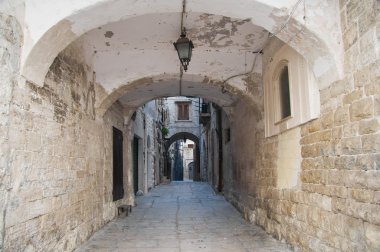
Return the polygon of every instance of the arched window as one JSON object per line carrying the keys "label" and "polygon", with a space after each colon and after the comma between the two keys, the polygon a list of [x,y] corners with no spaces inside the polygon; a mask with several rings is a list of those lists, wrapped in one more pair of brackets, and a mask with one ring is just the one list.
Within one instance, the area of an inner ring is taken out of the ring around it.
{"label": "arched window", "polygon": [[277,119],[281,120],[285,119],[291,116],[291,103],[290,90],[289,71],[287,63],[283,65],[282,65],[279,73],[277,81],[278,89],[278,94],[279,104],[278,102],[279,118]]}
{"label": "arched window", "polygon": [[267,137],[275,135],[296,127],[306,122],[318,117],[320,108],[319,101],[319,91],[312,73],[309,69],[306,61],[303,57],[288,46],[284,45],[277,51],[264,55],[266,63],[264,67],[264,87],[265,133]]}

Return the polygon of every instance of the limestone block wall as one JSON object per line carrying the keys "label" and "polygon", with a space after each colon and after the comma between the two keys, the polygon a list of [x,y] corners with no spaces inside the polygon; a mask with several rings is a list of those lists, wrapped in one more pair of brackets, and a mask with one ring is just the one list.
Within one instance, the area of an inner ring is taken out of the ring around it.
{"label": "limestone block wall", "polygon": [[209,126],[208,129],[207,139],[208,145],[208,149],[207,158],[208,156],[207,165],[207,173],[208,183],[212,186],[215,191],[217,191],[218,187],[219,166],[219,146],[217,130],[217,121],[216,123],[217,115],[216,110],[214,104],[210,104],[209,110],[210,110],[211,117],[209,123],[205,126]]}
{"label": "limestone block wall", "polygon": [[200,138],[200,177],[201,181],[208,181],[208,139],[208,130],[206,127],[202,127]]}
{"label": "limestone block wall", "polygon": [[[9,199],[6,204],[5,222],[4,251],[70,251],[82,243],[93,233],[116,215],[116,205],[128,200],[129,191],[127,170],[124,170],[125,198],[116,202],[112,202],[112,125],[125,132],[122,107],[116,103],[103,118],[95,118],[94,105],[96,97],[91,66],[87,66],[78,49],[74,46],[67,49],[56,58],[47,75],[43,87],[38,87],[29,82],[21,81],[15,83],[10,110],[9,134],[10,152],[8,165],[11,184],[9,186]],[[125,148],[129,146],[125,138]],[[13,84],[9,79],[7,85]]]}
{"label": "limestone block wall", "polygon": [[[279,183],[278,164],[284,139],[282,134],[265,139],[262,121],[259,117],[238,104],[235,110],[233,128],[234,153],[233,179],[237,182],[226,193],[228,199],[242,211],[246,218],[258,224],[278,239],[287,241],[291,245],[304,251],[380,251],[380,245],[380,110],[379,11],[379,1],[369,1],[344,0],[340,1],[342,34],[344,43],[345,71],[344,78],[331,84],[329,88],[320,90],[321,114],[319,118],[294,129],[299,132],[300,156],[300,171],[298,182],[292,186]],[[239,126],[244,122],[244,127]]]}
{"label": "limestone block wall", "polygon": [[10,149],[9,142],[9,130],[10,120],[9,116],[13,89],[18,80],[19,62],[22,39],[22,33],[21,28],[15,18],[0,13],[0,250],[2,252],[5,232],[4,226],[7,203],[9,199],[8,190],[11,186],[9,160]]}
{"label": "limestone block wall", "polygon": [[[207,149],[201,151],[201,155],[205,160],[200,162],[208,162],[205,166],[207,174],[208,182],[213,188],[216,191],[222,190],[226,192],[232,188],[233,178],[232,174],[233,170],[231,150],[231,138],[227,141],[227,130],[231,132],[229,119],[226,111],[222,108],[217,106],[216,104],[210,103],[210,120],[207,124],[203,126],[201,140],[207,139]],[[221,117],[219,126],[218,118],[219,114]],[[220,174],[220,169],[222,170],[222,174]],[[223,177],[229,178],[224,180]],[[218,184],[221,179],[222,183]],[[222,188],[226,187],[226,189]]]}
{"label": "limestone block wall", "polygon": [[155,119],[156,115],[152,112],[155,108],[155,101],[151,101],[143,107],[139,107],[136,111],[136,115],[134,120],[133,120],[131,132],[133,136],[139,137],[139,157],[138,164],[139,170],[138,179],[139,183],[138,187],[143,193],[147,193],[150,189],[154,187],[155,183],[154,171],[155,167],[155,158],[157,154],[156,152],[157,144],[155,133],[155,126],[156,124]]}
{"label": "limestone block wall", "polygon": [[272,172],[267,170],[268,166],[273,160],[263,161],[259,151],[262,147],[257,139],[264,138],[264,131],[262,117],[262,113],[258,110],[252,109],[252,104],[249,104],[244,101],[239,101],[230,117],[231,127],[231,148],[232,162],[231,171],[225,173],[224,178],[225,182],[224,193],[227,199],[241,211],[247,219],[255,208],[255,201],[257,197],[257,189],[261,184],[271,185],[275,182],[273,178]]}
{"label": "limestone block wall", "polygon": [[[142,107],[140,107],[135,111],[136,115],[134,120],[133,121],[131,131],[133,136],[131,137],[136,137],[140,140],[138,140],[139,144],[138,149],[138,184],[137,188],[142,191],[145,192],[147,191],[147,180],[146,175],[147,173],[145,163],[145,130],[144,125],[145,115]],[[132,167],[133,163],[131,163]]]}
{"label": "limestone block wall", "polygon": [[146,157],[147,177],[147,190],[153,189],[154,185],[154,171],[155,165],[154,167],[155,146],[155,135],[154,137],[155,123],[154,119],[151,115],[147,114],[146,115],[146,140],[145,138],[146,144],[146,152],[147,150]]}
{"label": "limestone block wall", "polygon": [[[223,160],[223,176],[227,177],[232,177],[233,166],[232,163],[233,162],[231,153],[232,149],[231,138],[231,127],[230,122],[228,116],[223,109],[222,116],[222,128],[223,140],[222,144]],[[227,180],[223,179],[223,188],[222,190],[227,187],[228,189],[231,185],[231,180]],[[230,135],[228,141],[228,134]]]}

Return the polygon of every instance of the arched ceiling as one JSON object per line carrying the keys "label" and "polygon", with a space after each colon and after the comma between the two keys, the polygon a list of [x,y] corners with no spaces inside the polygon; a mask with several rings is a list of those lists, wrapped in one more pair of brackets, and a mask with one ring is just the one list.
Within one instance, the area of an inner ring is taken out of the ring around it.
{"label": "arched ceiling", "polygon": [[153,99],[164,97],[184,96],[204,98],[226,109],[232,107],[240,100],[248,101],[253,105],[255,105],[255,101],[250,98],[249,92],[244,92],[239,89],[224,85],[224,83],[213,80],[206,77],[203,78],[197,75],[185,74],[184,73],[182,82],[179,81],[179,75],[160,75],[148,78],[143,78],[135,81],[127,85],[120,86],[119,88],[114,90],[101,100],[97,101],[96,108],[98,116],[102,116],[112,104],[118,100],[127,108],[134,109]]}
{"label": "arched ceiling", "polygon": [[[134,18],[101,26],[83,35],[80,40],[90,54],[94,69],[97,74],[97,82],[101,83],[106,91],[109,92],[138,78],[166,73],[179,73],[179,60],[173,45],[180,35],[180,13],[163,13],[139,16]],[[195,46],[192,60],[189,67],[188,73],[204,76],[212,75],[214,79],[225,79],[233,74],[247,72],[250,68],[253,60],[256,56],[253,52],[260,50],[268,39],[268,32],[246,20],[241,20],[220,16],[198,13],[189,13],[184,21],[188,31],[188,36],[193,42]],[[256,70],[260,72],[260,64]]]}
{"label": "arched ceiling", "polygon": [[[169,55],[170,42],[176,40],[179,34],[179,14],[182,8],[182,1],[178,0],[157,1],[147,0],[59,0],[55,1],[27,0],[29,1],[18,0],[14,2],[23,2],[24,14],[19,19],[24,28],[24,42],[22,58],[22,73],[25,78],[41,86],[46,74],[55,57],[71,43],[87,33],[89,45],[99,49],[102,59],[93,62],[99,72],[102,68],[104,73],[97,75],[99,81],[111,80],[104,84],[107,91],[112,90],[122,83],[122,79],[126,76],[124,71],[116,71],[115,65],[126,68],[129,80],[135,80],[143,77],[167,73],[174,74],[178,62],[174,54]],[[188,15],[185,24],[199,47],[194,53],[194,58],[191,65],[192,74],[202,75],[207,71],[207,76],[215,76],[220,80],[232,73],[236,74],[247,68],[246,63],[252,61],[246,51],[255,50],[264,37],[260,27],[272,33],[278,31],[287,20],[296,0],[238,0],[234,1],[226,0],[187,0]],[[339,34],[331,31],[339,27],[339,15],[336,1],[305,1],[305,8],[299,8],[289,20],[287,27],[277,36],[295,49],[307,59],[322,88],[338,77],[341,72],[342,54],[341,38]],[[108,47],[123,49],[111,51],[120,57],[107,53]],[[131,45],[125,44],[120,40],[128,38]],[[308,11],[306,22],[303,18],[306,7]],[[145,64],[143,68],[135,68],[140,62]],[[105,38],[107,30],[114,29],[113,36],[109,32]],[[131,32],[123,33],[123,27],[127,28]],[[142,33],[151,30],[150,36]],[[206,69],[213,63],[215,67]],[[95,31],[98,27],[102,27],[100,31]],[[97,35],[95,40],[90,35]],[[136,49],[131,50],[132,43]],[[237,50],[230,51],[231,46]],[[240,27],[236,31],[234,25]],[[249,33],[256,36],[249,37]],[[90,49],[89,54],[95,50]],[[133,25],[127,25],[131,21]],[[137,38],[131,38],[136,34]],[[124,62],[127,57],[128,63]],[[144,47],[143,51],[138,49]]]}

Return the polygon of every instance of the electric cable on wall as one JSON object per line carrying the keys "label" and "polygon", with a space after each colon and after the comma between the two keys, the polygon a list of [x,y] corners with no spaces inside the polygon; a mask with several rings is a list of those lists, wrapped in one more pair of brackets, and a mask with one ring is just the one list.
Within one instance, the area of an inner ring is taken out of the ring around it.
{"label": "electric cable on wall", "polygon": [[280,29],[273,33],[268,32],[268,37],[260,50],[254,52],[256,55],[253,60],[252,66],[250,70],[247,72],[233,75],[225,79],[222,83],[222,87],[221,89],[222,93],[226,93],[227,91],[226,87],[226,83],[230,80],[237,77],[243,76],[247,76],[253,73],[255,65],[257,60],[258,54],[262,54],[264,49],[265,49],[269,42],[270,38],[277,36],[280,33],[287,27],[290,21],[301,2],[303,2],[303,7],[304,15],[303,17],[304,21],[304,25],[301,30],[300,30],[295,34],[288,40],[284,43],[287,44],[291,42],[291,41],[303,31],[306,25],[306,0],[298,0],[296,4],[293,6],[288,18],[280,28]]}

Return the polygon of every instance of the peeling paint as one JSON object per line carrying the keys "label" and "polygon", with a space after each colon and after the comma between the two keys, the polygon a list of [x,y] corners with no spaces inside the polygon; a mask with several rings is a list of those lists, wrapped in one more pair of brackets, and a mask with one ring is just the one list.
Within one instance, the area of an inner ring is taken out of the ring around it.
{"label": "peeling paint", "polygon": [[231,38],[238,32],[238,27],[250,22],[250,19],[243,20],[231,19],[233,18],[222,16],[216,16],[209,14],[202,14],[197,21],[198,22],[204,23],[204,25],[200,25],[199,28],[194,28],[189,30],[189,36],[200,42],[200,43],[209,45],[210,47],[217,48],[225,47],[235,44]]}
{"label": "peeling paint", "polygon": [[113,38],[111,37],[115,34],[111,31],[105,31],[107,32],[103,35],[107,38]]}
{"label": "peeling paint", "polygon": [[54,116],[54,120],[59,123],[63,123],[65,120],[68,110],[68,106],[50,87],[45,84],[43,87],[36,86],[36,85],[28,81],[27,80],[26,84],[32,92],[33,97],[35,98],[31,100],[39,104],[42,104],[43,100],[45,100],[53,105]]}
{"label": "peeling paint", "polygon": [[254,95],[262,95],[262,75],[258,73],[253,73],[242,79],[244,80],[246,87],[246,91],[251,94]]}

